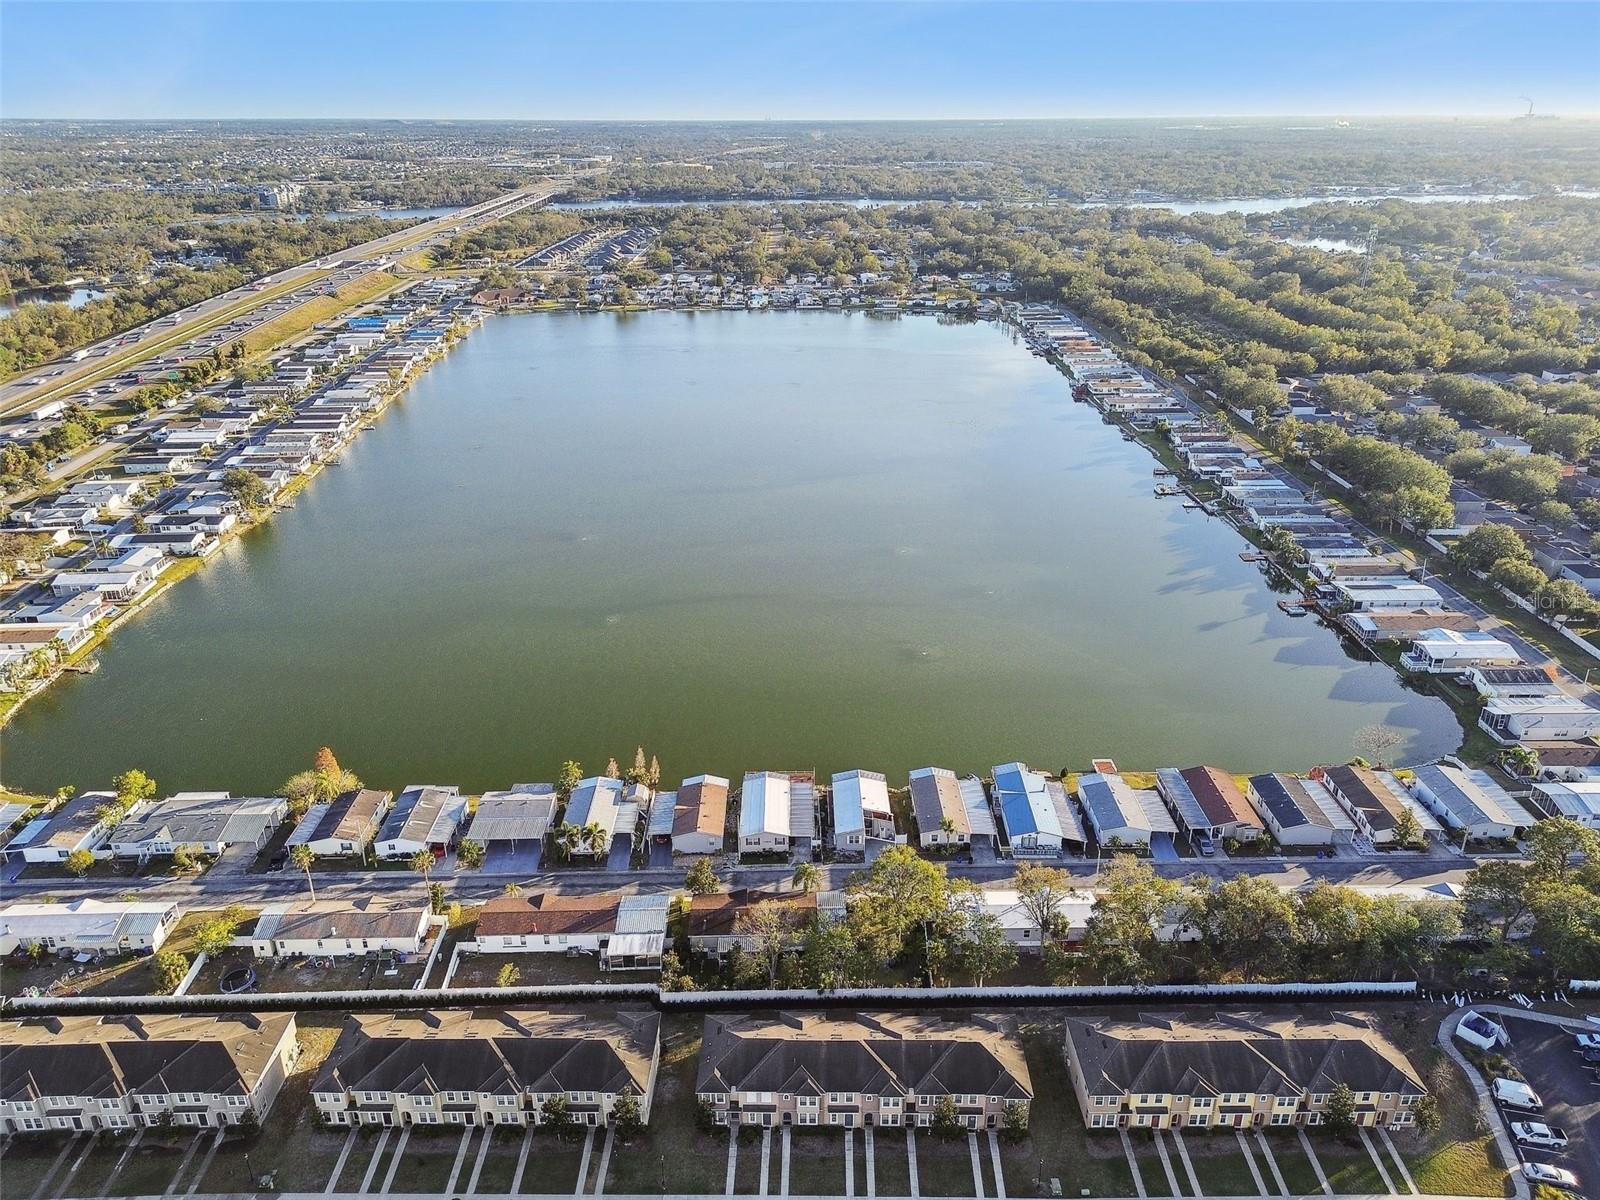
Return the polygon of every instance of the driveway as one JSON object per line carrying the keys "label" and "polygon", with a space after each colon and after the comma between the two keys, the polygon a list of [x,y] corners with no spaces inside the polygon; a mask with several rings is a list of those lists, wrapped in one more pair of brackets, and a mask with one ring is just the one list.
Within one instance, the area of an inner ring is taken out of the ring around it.
{"label": "driveway", "polygon": [[[1542,1119],[1565,1130],[1570,1142],[1564,1154],[1518,1147],[1525,1159],[1553,1164],[1573,1171],[1591,1195],[1600,1189],[1600,1082],[1584,1068],[1572,1032],[1538,1022],[1502,1017],[1513,1040],[1503,1052],[1546,1102]],[[1511,1119],[1522,1119],[1518,1114],[1508,1114]]]}
{"label": "driveway", "polygon": [[613,838],[606,866],[607,871],[620,871],[624,872],[630,869],[633,847],[631,834],[623,834]]}
{"label": "driveway", "polygon": [[542,843],[532,841],[496,844],[487,847],[482,873],[526,876],[539,872],[542,860]]}
{"label": "driveway", "polygon": [[649,856],[646,866],[651,869],[669,869],[673,867],[673,854],[671,842],[652,841],[649,850]]}

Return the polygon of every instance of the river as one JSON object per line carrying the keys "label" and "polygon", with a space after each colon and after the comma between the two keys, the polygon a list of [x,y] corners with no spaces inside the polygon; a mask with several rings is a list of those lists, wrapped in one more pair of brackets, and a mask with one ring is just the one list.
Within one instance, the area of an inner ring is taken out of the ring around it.
{"label": "river", "polygon": [[550,778],[569,756],[593,770],[643,744],[670,777],[765,768],[880,769],[898,781],[919,763],[979,771],[1018,757],[1052,770],[1111,754],[1127,768],[1212,761],[1234,769],[1299,768],[1350,757],[1357,728],[1384,721],[1406,732],[1409,759],[1453,749],[1459,728],[1444,704],[1406,690],[1386,666],[1353,661],[1328,629],[1283,615],[1230,527],[1153,494],[1152,458],[1071,397],[1065,380],[996,325],[838,313],[525,314],[494,317],[426,375],[285,511],[168,592],[109,639],[97,675],[67,677],[28,704],[5,733],[5,782],[38,789],[103,787],[116,771],[142,765],[166,788],[273,789],[325,742],[372,784],[453,783],[474,790]]}

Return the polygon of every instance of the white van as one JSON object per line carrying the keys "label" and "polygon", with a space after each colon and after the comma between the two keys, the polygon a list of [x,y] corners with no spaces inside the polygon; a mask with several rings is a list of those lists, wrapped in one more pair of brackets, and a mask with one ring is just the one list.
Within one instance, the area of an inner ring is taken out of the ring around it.
{"label": "white van", "polygon": [[1542,1109],[1542,1098],[1526,1083],[1505,1078],[1495,1078],[1492,1084],[1492,1094],[1497,1103],[1518,1109],[1533,1110]]}

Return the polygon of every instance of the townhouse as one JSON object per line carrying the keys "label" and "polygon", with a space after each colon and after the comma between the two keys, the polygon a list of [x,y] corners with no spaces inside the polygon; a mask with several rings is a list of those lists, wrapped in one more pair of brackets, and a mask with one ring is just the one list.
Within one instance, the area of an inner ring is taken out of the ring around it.
{"label": "townhouse", "polygon": [[912,809],[920,847],[925,850],[938,847],[965,846],[971,841],[972,827],[958,779],[953,771],[935,767],[924,767],[910,771],[909,786]]}
{"label": "townhouse", "polygon": [[1132,1018],[1067,1016],[1067,1066],[1085,1123],[1089,1129],[1257,1128],[1312,1127],[1322,1125],[1333,1089],[1343,1083],[1356,1093],[1355,1121],[1360,1126],[1394,1128],[1412,1124],[1416,1103],[1427,1093],[1417,1070],[1365,1015],[1342,1013],[1326,1018],[1275,1017],[1254,1013],[1220,1013],[1209,1019],[1147,1014]]}
{"label": "townhouse", "polygon": [[179,908],[171,901],[105,901],[84,897],[64,903],[12,903],[0,909],[0,955],[38,946],[43,952],[100,955],[159,950],[180,919]]}
{"label": "townhouse", "polygon": [[648,1122],[659,1056],[659,1015],[649,1012],[566,1012],[550,1010],[500,1009],[362,1013],[350,1016],[310,1089],[319,1116],[330,1125],[536,1125],[544,1123],[547,1101],[563,1099],[573,1120],[581,1126],[606,1127],[620,1095],[636,1097],[642,1118]]}
{"label": "townhouse", "polygon": [[412,955],[422,953],[428,937],[431,913],[427,905],[389,904],[377,899],[350,901],[296,901],[265,906],[247,939],[253,954],[259,958],[282,958],[315,956],[352,957],[378,952]]}
{"label": "townhouse", "polygon": [[178,1126],[217,1128],[264,1119],[298,1055],[294,1014],[270,1014],[75,1016],[0,1021],[0,1133],[95,1132]]}
{"label": "townhouse", "polygon": [[210,855],[219,855],[232,846],[244,846],[252,853],[260,851],[287,815],[287,802],[283,797],[233,798],[229,792],[183,792],[141,807],[137,814],[119,823],[109,834],[108,843],[112,856],[146,861],[152,857],[169,856],[181,847]]}
{"label": "townhouse", "polygon": [[955,1102],[958,1124],[970,1130],[998,1128],[1013,1105],[1026,1116],[1034,1094],[1020,1039],[1004,1019],[979,1014],[960,1021],[926,1014],[781,1013],[707,1017],[695,1090],[720,1125],[869,1127],[930,1126],[937,1103],[948,1098]]}

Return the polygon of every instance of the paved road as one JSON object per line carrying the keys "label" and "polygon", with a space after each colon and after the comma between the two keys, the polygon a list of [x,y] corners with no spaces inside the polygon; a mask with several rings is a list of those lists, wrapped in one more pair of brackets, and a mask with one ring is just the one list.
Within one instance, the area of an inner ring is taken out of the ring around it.
{"label": "paved road", "polygon": [[[304,874],[291,869],[269,874],[242,874],[225,868],[191,879],[157,875],[145,878],[99,877],[81,880],[57,876],[17,876],[22,867],[14,862],[0,876],[9,898],[50,895],[65,900],[87,895],[104,899],[130,894],[149,899],[172,899],[198,905],[228,902],[260,902],[304,896],[308,893]],[[1399,884],[1422,886],[1463,882],[1473,860],[1419,858],[1387,861],[1326,860],[1292,865],[1275,860],[1197,861],[1155,865],[1163,876],[1182,879],[1197,875],[1226,879],[1248,874],[1265,878],[1285,888],[1299,888],[1320,880],[1371,887]],[[684,868],[552,871],[513,875],[467,871],[437,879],[452,897],[469,902],[500,894],[511,881],[527,889],[582,894],[614,890],[645,893],[682,890]],[[428,886],[420,876],[391,870],[315,871],[313,880],[318,899],[371,897],[376,891],[393,898],[425,898]],[[786,884],[793,878],[788,866],[749,866],[722,870],[722,877],[735,887],[771,887]],[[1000,883],[1012,878],[1016,865],[1008,860],[989,865],[954,865],[950,875],[983,883]],[[824,888],[842,888],[864,864],[823,866]],[[1059,863],[1082,886],[1092,889],[1097,872],[1093,862]]]}
{"label": "paved road", "polygon": [[62,359],[30,369],[0,387],[0,416],[22,412],[68,393],[81,382],[105,371],[112,362],[123,370],[148,357],[175,334],[242,305],[241,312],[266,304],[262,288],[275,290],[290,284],[319,282],[330,277],[324,263],[356,264],[339,272],[339,283],[367,271],[363,264],[443,239],[460,229],[485,224],[547,200],[565,190],[565,180],[512,191],[483,204],[414,225],[348,249],[283,270],[131,330],[126,330],[87,347],[88,356],[78,362]]}

